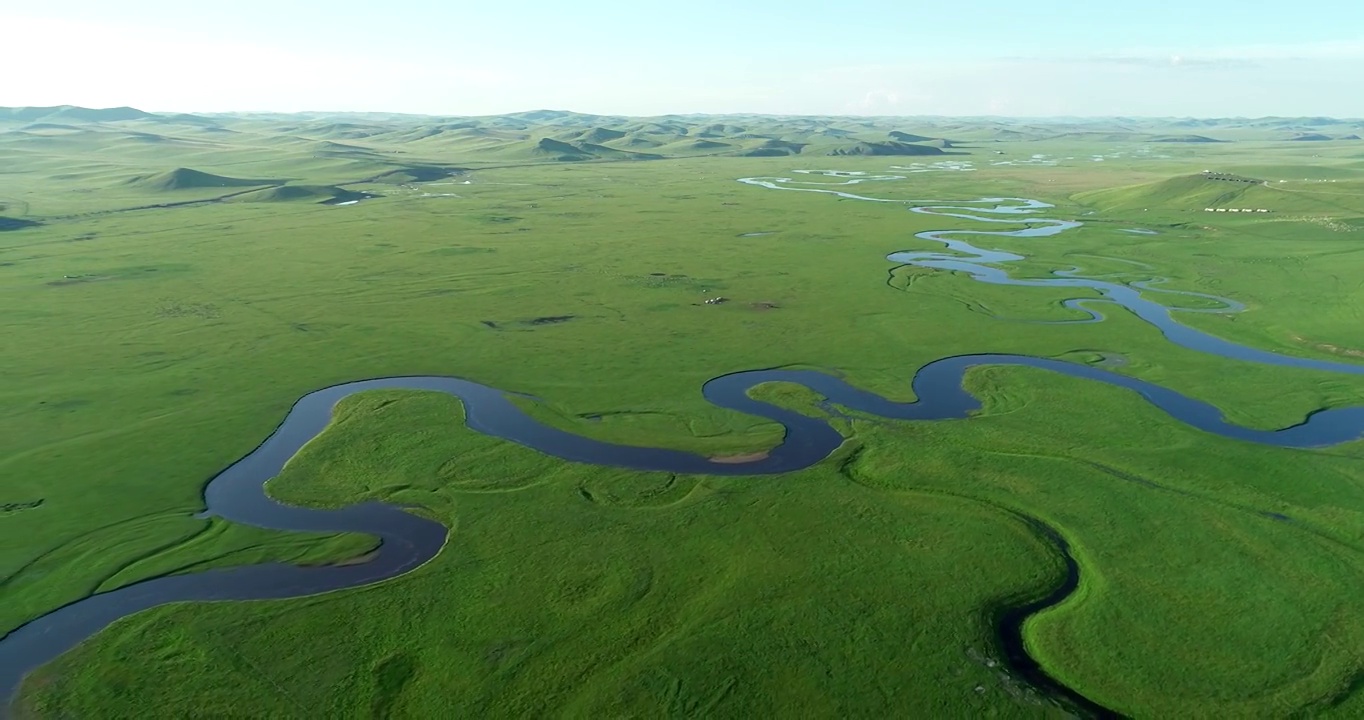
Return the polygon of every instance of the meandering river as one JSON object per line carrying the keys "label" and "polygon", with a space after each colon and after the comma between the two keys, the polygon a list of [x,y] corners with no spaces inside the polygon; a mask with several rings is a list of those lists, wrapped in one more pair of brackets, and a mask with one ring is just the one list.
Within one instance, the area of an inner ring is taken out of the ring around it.
{"label": "meandering river", "polygon": [[[1204,431],[1251,442],[1288,447],[1325,446],[1358,439],[1364,432],[1364,407],[1322,410],[1301,424],[1277,430],[1256,430],[1228,423],[1216,407],[1151,383],[1082,364],[1018,355],[981,354],[943,358],[920,368],[911,381],[917,402],[897,403],[818,371],[776,369],[747,371],[717,377],[700,388],[705,398],[716,406],[769,419],[786,427],[781,445],[752,462],[724,463],[686,452],[606,443],[544,425],[524,413],[501,391],[463,378],[423,376],[368,379],[317,390],[299,399],[275,431],[260,446],[213,478],[205,489],[206,515],[277,530],[367,533],[381,538],[379,549],[366,562],[341,566],[310,567],[266,564],[156,578],[88,597],[33,620],[0,640],[0,701],[9,703],[26,673],[52,660],[120,618],[171,602],[290,598],[367,585],[407,573],[436,556],[448,538],[446,527],[393,506],[371,502],[329,511],[280,505],[265,495],[264,486],[306,442],[325,430],[336,402],[354,393],[383,388],[443,392],[463,401],[468,427],[569,461],[642,470],[730,476],[783,473],[806,468],[824,459],[844,441],[828,422],[753,399],[747,392],[760,383],[780,381],[800,384],[845,407],[889,419],[936,420],[968,417],[981,403],[961,387],[967,370],[980,365],[1022,365],[1130,389],[1178,420]],[[1025,258],[1019,254],[977,247],[962,237],[1046,238],[1082,226],[1077,222],[1035,216],[1052,205],[1019,198],[910,202],[861,196],[835,187],[902,178],[829,171],[821,174],[844,182],[795,181],[789,178],[744,178],[744,184],[778,190],[832,194],[846,199],[901,204],[914,212],[982,223],[1025,224],[1013,230],[944,230],[919,233],[918,238],[945,246],[941,251],[899,251],[888,256],[891,263],[963,272],[980,282],[1020,286],[1074,288],[1099,295],[1068,301],[1068,306],[1089,314],[1081,323],[1103,320],[1092,304],[1119,306],[1159,328],[1172,343],[1225,358],[1302,368],[1364,375],[1364,366],[1287,356],[1243,346],[1177,323],[1176,312],[1239,312],[1243,306],[1226,298],[1154,288],[1155,281],[1125,283],[1082,277],[1079,268],[1055,271],[1049,278],[1013,279],[1002,266]],[[1036,684],[1098,714],[1104,710],[1050,679],[1022,649],[1022,616],[1004,619],[1001,639],[1014,668]],[[1148,298],[1150,294],[1193,297],[1216,304],[1214,309],[1174,309]],[[1029,605],[1026,615],[1064,599],[1079,572],[1072,560],[1069,582],[1040,605]],[[1065,553],[1064,541],[1055,534],[1058,550]]]}

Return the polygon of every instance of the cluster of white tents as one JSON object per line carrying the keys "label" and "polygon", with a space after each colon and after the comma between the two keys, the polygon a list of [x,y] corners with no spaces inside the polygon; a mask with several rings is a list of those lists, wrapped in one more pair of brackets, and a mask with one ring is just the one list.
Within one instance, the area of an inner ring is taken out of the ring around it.
{"label": "cluster of white tents", "polygon": [[1272,211],[1266,209],[1245,209],[1223,208],[1205,208],[1204,212],[1220,212],[1243,213],[1268,213]]}

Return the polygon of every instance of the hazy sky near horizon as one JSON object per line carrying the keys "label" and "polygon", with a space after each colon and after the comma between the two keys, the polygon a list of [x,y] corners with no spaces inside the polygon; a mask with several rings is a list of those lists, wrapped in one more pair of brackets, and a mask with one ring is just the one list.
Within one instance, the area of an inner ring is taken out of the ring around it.
{"label": "hazy sky near horizon", "polygon": [[481,1],[238,0],[226,3],[188,3],[183,0],[75,0],[11,9],[0,0],[0,64],[9,69],[0,88],[0,106],[72,104],[99,107],[130,105],[153,111],[381,111],[452,115],[478,115],[544,108],[608,114],[729,113],[901,115],[1115,115],[1200,116],[1326,115],[1364,117],[1364,1],[1320,0],[1301,13],[1280,0],[1209,0],[1173,5],[1045,0],[960,0],[950,3],[862,0],[817,3],[767,0],[680,3],[540,0],[500,3]]}

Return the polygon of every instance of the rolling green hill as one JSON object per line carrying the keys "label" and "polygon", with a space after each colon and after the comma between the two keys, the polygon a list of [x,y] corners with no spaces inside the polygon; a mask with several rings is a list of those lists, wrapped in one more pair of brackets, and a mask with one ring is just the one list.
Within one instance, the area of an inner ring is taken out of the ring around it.
{"label": "rolling green hill", "polygon": [[893,140],[910,143],[930,141],[935,139],[930,137],[895,130],[888,132],[889,137]]}
{"label": "rolling green hill", "polygon": [[[1180,176],[1148,184],[1086,192],[1075,195],[1073,199],[1102,212],[1202,212],[1208,209],[1265,210],[1272,213],[1332,217],[1347,221],[1364,213],[1364,182],[1311,180],[1301,181],[1269,181],[1247,176],[1198,174]],[[1274,167],[1264,167],[1259,170],[1274,171]]]}
{"label": "rolling green hill", "polygon": [[550,138],[542,138],[526,153],[531,157],[545,158],[557,161],[581,161],[594,159],[593,155],[570,143]]}
{"label": "rolling green hill", "polygon": [[0,108],[0,120],[8,120],[32,122],[39,121],[53,121],[110,122],[150,118],[155,116],[149,113],[129,107],[121,107],[97,109],[66,105],[68,106]]}
{"label": "rolling green hill", "polygon": [[1130,211],[1157,208],[1169,210],[1200,210],[1206,207],[1240,206],[1252,201],[1251,194],[1261,195],[1266,192],[1260,181],[1227,181],[1210,179],[1202,174],[1175,177],[1149,184],[1083,193],[1076,196],[1076,200],[1097,208],[1104,212]]}
{"label": "rolling green hill", "polygon": [[336,203],[367,198],[366,194],[347,190],[335,186],[313,185],[284,185],[264,188],[233,196],[227,201],[232,202],[303,202]]}
{"label": "rolling green hill", "polygon": [[[641,132],[636,131],[628,133],[620,138],[609,143],[614,147],[618,147],[626,149],[655,148],[667,144],[664,140]],[[674,136],[665,136],[670,139]]]}
{"label": "rolling green hill", "polygon": [[578,141],[571,144],[581,152],[586,153],[590,158],[597,159],[628,160],[647,160],[660,159],[665,156],[658,154],[623,150],[599,144],[583,141]]}
{"label": "rolling green hill", "polygon": [[692,156],[700,154],[719,154],[737,150],[736,145],[728,142],[699,138],[684,138],[675,142],[657,147],[656,154],[664,156]]}
{"label": "rolling green hill", "polygon": [[944,154],[943,149],[939,147],[896,141],[887,141],[883,142],[857,142],[837,145],[825,150],[824,154],[832,156],[911,156],[940,155]]}
{"label": "rolling green hill", "polygon": [[559,162],[579,162],[595,160],[645,160],[662,158],[659,154],[638,152],[580,140],[570,142],[549,137],[543,137],[536,140],[530,140],[507,142],[488,147],[481,153],[487,157],[508,160],[545,160]]}
{"label": "rolling green hill", "polygon": [[73,125],[50,122],[36,122],[18,129],[20,132],[35,133],[39,133],[45,131],[68,132],[78,133],[83,131],[81,128]]}
{"label": "rolling green hill", "polygon": [[774,139],[760,140],[756,145],[749,147],[741,154],[748,157],[776,157],[800,154],[807,144]]}
{"label": "rolling green hill", "polygon": [[138,176],[125,181],[125,185],[146,191],[163,192],[189,189],[245,187],[279,184],[279,180],[247,179],[222,176],[182,167],[160,173]]}
{"label": "rolling green hill", "polygon": [[1167,143],[1215,143],[1224,141],[1201,135],[1189,134],[1181,134],[1179,135],[1161,135],[1150,138],[1150,142]]}
{"label": "rolling green hill", "polygon": [[620,130],[616,130],[599,127],[594,127],[580,132],[574,133],[572,139],[585,143],[600,144],[620,139],[626,136],[627,132]]}
{"label": "rolling green hill", "polygon": [[411,167],[402,167],[381,173],[368,179],[368,182],[384,184],[400,184],[433,182],[447,179],[462,172],[462,168],[450,167],[422,166],[413,166]]}

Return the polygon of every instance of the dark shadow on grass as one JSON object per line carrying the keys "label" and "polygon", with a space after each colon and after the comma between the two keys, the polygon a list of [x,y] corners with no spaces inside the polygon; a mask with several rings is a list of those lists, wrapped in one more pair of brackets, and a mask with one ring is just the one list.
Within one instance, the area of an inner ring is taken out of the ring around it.
{"label": "dark shadow on grass", "polygon": [[0,232],[20,230],[38,226],[42,224],[40,222],[28,220],[0,216]]}
{"label": "dark shadow on grass", "polygon": [[387,658],[378,664],[374,670],[376,685],[374,699],[372,705],[372,717],[377,719],[391,717],[395,706],[405,688],[415,676],[418,668],[416,660],[410,654],[398,654]]}

